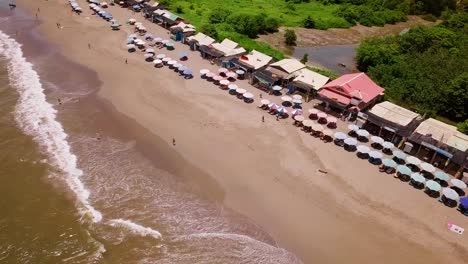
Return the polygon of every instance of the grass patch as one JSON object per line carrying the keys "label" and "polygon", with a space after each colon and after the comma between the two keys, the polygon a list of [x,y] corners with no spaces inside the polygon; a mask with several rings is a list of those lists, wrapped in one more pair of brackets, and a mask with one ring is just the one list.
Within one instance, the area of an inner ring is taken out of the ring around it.
{"label": "grass patch", "polygon": [[340,75],[330,70],[316,67],[307,66],[307,70],[308,69],[312,71],[316,72],[325,76],[333,80],[339,77]]}

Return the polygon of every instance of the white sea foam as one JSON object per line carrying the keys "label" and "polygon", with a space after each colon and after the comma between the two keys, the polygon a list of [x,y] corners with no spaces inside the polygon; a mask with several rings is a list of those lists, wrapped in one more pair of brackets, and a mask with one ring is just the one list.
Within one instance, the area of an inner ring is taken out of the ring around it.
{"label": "white sea foam", "polygon": [[162,237],[160,233],[157,231],[151,228],[142,226],[133,222],[129,220],[121,219],[113,219],[109,221],[109,225],[116,227],[118,226],[123,227],[127,229],[134,234],[139,235],[144,237],[146,236],[150,236],[156,239],[160,239]]}
{"label": "white sea foam", "polygon": [[16,121],[22,130],[27,134],[33,137],[46,153],[48,157],[49,162],[63,173],[64,179],[72,191],[76,194],[77,198],[80,203],[80,212],[84,215],[90,215],[93,222],[99,222],[102,218],[102,214],[93,207],[89,201],[89,192],[79,178],[84,174],[77,166],[77,158],[71,151],[70,146],[67,141],[67,135],[64,131],[60,123],[56,120],[57,112],[52,105],[48,103],[38,73],[33,69],[33,65],[26,60],[21,49],[21,45],[7,35],[0,31],[0,55],[4,56],[8,61],[8,72],[10,80],[12,86],[16,88],[19,94],[19,99],[16,106]]}

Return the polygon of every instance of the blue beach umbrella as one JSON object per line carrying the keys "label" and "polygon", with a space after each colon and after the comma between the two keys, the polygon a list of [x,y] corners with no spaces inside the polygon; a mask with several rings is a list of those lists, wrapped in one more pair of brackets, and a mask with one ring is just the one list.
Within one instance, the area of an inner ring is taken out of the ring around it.
{"label": "blue beach umbrella", "polygon": [[448,182],[450,178],[450,176],[446,173],[442,171],[438,171],[434,173],[435,178],[440,180],[443,181]]}
{"label": "blue beach umbrella", "polygon": [[187,52],[180,52],[179,55],[180,58],[187,57],[187,55],[188,57]]}
{"label": "blue beach umbrella", "polygon": [[430,180],[426,182],[426,188],[427,188],[433,191],[437,191],[436,192],[440,191],[442,187],[441,188],[440,184],[432,180]]}
{"label": "blue beach umbrella", "polygon": [[465,208],[468,208],[468,197],[462,197],[459,201],[461,205]]}
{"label": "blue beach umbrella", "polygon": [[184,75],[192,75],[193,74],[191,70],[189,69],[185,69],[183,72]]}
{"label": "blue beach umbrella", "polygon": [[395,157],[399,159],[405,159],[407,155],[403,152],[399,150],[395,151],[393,151],[394,158]]}
{"label": "blue beach umbrella", "polygon": [[411,175],[411,179],[416,182],[421,183],[425,183],[426,181],[426,179],[419,173],[414,173],[412,174]]}
{"label": "blue beach umbrella", "polygon": [[401,165],[397,166],[397,172],[400,172],[398,173],[405,175],[409,175],[407,176],[411,175],[412,172],[410,168],[404,165]]}
{"label": "blue beach umbrella", "polygon": [[383,165],[387,167],[394,168],[397,166],[396,162],[390,159],[383,159],[382,161]]}
{"label": "blue beach umbrella", "polygon": [[347,135],[341,132],[336,132],[334,136],[335,136],[335,138],[339,140],[343,140],[347,138]]}

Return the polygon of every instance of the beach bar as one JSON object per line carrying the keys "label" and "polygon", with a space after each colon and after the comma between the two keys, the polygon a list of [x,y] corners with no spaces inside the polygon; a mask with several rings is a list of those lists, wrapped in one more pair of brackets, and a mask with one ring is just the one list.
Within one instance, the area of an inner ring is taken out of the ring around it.
{"label": "beach bar", "polygon": [[258,71],[253,74],[251,82],[256,87],[262,89],[268,90],[274,86],[274,85],[285,86],[287,85],[293,73],[302,69],[305,68],[305,65],[294,59],[283,59],[283,60],[270,64],[267,68]]}
{"label": "beach bar", "polygon": [[371,80],[365,73],[354,73],[352,74],[346,74],[323,86],[318,95],[319,99],[325,103],[327,108],[329,107],[340,112],[346,111],[351,109],[364,110],[374,105],[383,95],[384,89]]}
{"label": "beach bar", "polygon": [[377,104],[367,111],[363,117],[366,121],[364,128],[372,133],[381,137],[390,142],[397,144],[411,135],[411,134],[415,129],[423,120],[420,115],[407,109],[387,101],[385,101]]}
{"label": "beach bar", "polygon": [[191,25],[192,24],[187,24],[183,22],[179,22],[179,23],[170,27],[170,31],[172,35],[171,38],[176,41],[180,41],[184,44],[187,40],[187,38],[195,34],[196,31],[195,26]]}
{"label": "beach bar", "polygon": [[292,74],[294,76],[288,87],[288,92],[291,94],[296,93],[300,93],[304,95],[306,101],[308,101],[314,96],[318,93],[319,89],[327,83],[330,79],[325,76],[310,70],[306,68],[304,68]]}
{"label": "beach bar", "polygon": [[202,46],[208,46],[214,43],[215,41],[214,39],[200,32],[196,34],[187,38],[187,42],[189,45],[191,50],[200,50],[198,49]]}
{"label": "beach bar", "polygon": [[461,175],[463,170],[467,165],[468,136],[458,131],[456,127],[444,123],[435,119],[430,118],[420,123],[420,124],[408,139],[408,140],[414,147],[412,151],[415,155],[420,157],[425,161],[433,165],[438,168],[444,168],[445,170],[454,172],[458,170],[457,175]]}
{"label": "beach bar", "polygon": [[167,28],[177,24],[177,23],[182,21],[182,19],[178,16],[166,10],[162,9],[158,9],[153,12],[152,18],[152,22],[155,23],[160,24],[164,27]]}
{"label": "beach bar", "polygon": [[[200,51],[203,58],[214,60],[216,62],[220,63],[224,62],[229,63],[229,61],[235,57],[240,56],[246,53],[246,50],[237,43],[228,39],[224,39],[221,43],[213,43],[209,45],[200,46]],[[223,67],[228,68],[227,65],[223,65]]]}
{"label": "beach bar", "polygon": [[274,59],[272,57],[264,54],[255,50],[252,50],[249,54],[243,55],[238,58],[235,58],[230,61],[239,69],[245,72],[245,76],[246,78],[250,78],[253,73],[258,70],[263,69]]}

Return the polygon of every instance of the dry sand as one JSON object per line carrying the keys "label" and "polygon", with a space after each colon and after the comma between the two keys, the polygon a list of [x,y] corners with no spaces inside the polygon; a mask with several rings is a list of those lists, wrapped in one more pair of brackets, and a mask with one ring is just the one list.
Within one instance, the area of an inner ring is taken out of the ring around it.
{"label": "dry sand", "polygon": [[[121,113],[134,120],[170,145],[174,137],[177,141],[176,151],[193,165],[209,174],[223,189],[223,195],[216,195],[225,205],[251,218],[277,239],[278,244],[297,254],[307,263],[441,263],[445,262],[464,263],[468,256],[468,234],[458,235],[449,231],[446,226],[448,219],[463,227],[468,227],[468,220],[454,209],[447,208],[406,184],[378,172],[377,168],[331,144],[325,144],[291,125],[291,119],[278,121],[255,107],[256,103],[248,105],[198,77],[200,68],[217,69],[201,58],[197,52],[190,52],[188,64],[197,76],[191,80],[185,80],[166,68],[156,69],[144,61],[142,54],[128,54],[125,47],[126,36],[133,29],[127,25],[117,32],[110,30],[109,23],[91,14],[84,0],[78,0],[85,12],[80,16],[71,13],[67,0],[36,1],[18,0],[18,5],[28,8],[34,15],[40,7],[39,17],[42,21],[40,28],[51,41],[59,46],[69,58],[97,72],[103,83],[99,95],[110,103]],[[135,14],[136,19],[143,22],[155,36],[168,37],[167,31]],[[108,10],[122,23],[132,16],[131,11],[115,6]],[[188,47],[177,42],[175,52],[161,51],[175,58],[180,51],[188,51]],[[237,84],[243,87],[257,95],[261,92],[243,82]],[[318,173],[318,169],[328,170],[328,174]],[[61,23],[64,29],[57,29],[56,23]],[[259,122],[265,114],[265,123]],[[208,194],[213,188],[205,188]]]}

